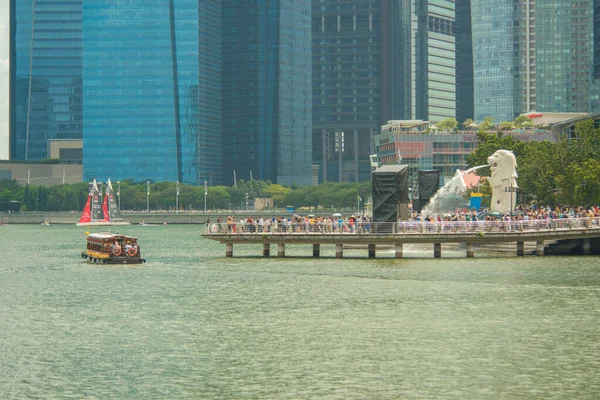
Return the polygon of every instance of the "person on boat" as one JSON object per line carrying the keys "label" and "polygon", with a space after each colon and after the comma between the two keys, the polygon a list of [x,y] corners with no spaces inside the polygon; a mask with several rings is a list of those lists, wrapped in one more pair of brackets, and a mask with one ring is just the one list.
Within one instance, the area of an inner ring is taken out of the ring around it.
{"label": "person on boat", "polygon": [[134,256],[138,255],[138,247],[136,242],[134,241],[130,241],[129,243],[128,241],[125,247],[125,254],[130,257],[134,257]]}
{"label": "person on boat", "polygon": [[121,251],[122,252],[120,244],[115,239],[115,241],[111,248],[111,253],[116,256],[117,256],[121,255]]}

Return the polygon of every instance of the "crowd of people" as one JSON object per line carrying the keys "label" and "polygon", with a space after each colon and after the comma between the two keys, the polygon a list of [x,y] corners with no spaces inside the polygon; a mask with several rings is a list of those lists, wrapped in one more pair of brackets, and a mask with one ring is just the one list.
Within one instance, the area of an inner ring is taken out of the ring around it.
{"label": "crowd of people", "polygon": [[[411,212],[409,220],[399,220],[395,231],[412,230],[418,226],[424,226],[430,227],[441,226],[446,230],[450,227],[465,227],[467,223],[476,221],[485,228],[523,226],[539,226],[550,227],[563,226],[552,221],[571,219],[583,219],[586,227],[594,221],[600,224],[600,210],[599,206],[579,207],[538,207],[533,204],[528,206],[519,206],[511,213],[502,214],[493,212],[487,209],[480,210],[458,209],[453,212],[435,215],[422,215],[416,212]],[[224,219],[219,216],[213,224],[209,218],[207,224],[209,231],[213,233],[368,233],[373,232],[377,225],[367,216],[343,216],[339,214],[331,216],[316,216],[312,214],[305,216],[296,215],[290,216],[269,217],[265,216],[242,216],[238,219],[232,214]],[[526,221],[538,221],[535,225]]]}
{"label": "crowd of people", "polygon": [[311,214],[307,216],[294,215],[287,217],[282,216],[276,217],[262,217],[242,216],[239,220],[234,216],[228,216],[225,223],[222,218],[217,218],[215,224],[211,224],[210,218],[207,222],[210,230],[215,233],[298,233],[302,232],[319,233],[342,233],[369,232],[371,225],[371,219],[365,216],[357,217],[354,215],[344,217],[340,215],[332,216],[316,216]]}
{"label": "crowd of people", "polygon": [[492,212],[488,209],[479,210],[459,209],[452,213],[448,213],[434,216],[428,215],[423,216],[418,213],[412,213],[412,220],[436,221],[440,222],[445,221],[474,221],[478,220],[491,221],[510,221],[545,220],[552,220],[566,218],[591,218],[600,217],[600,207],[596,206],[578,207],[557,206],[553,208],[549,207],[538,207],[534,204],[530,205],[523,205],[517,206],[513,212],[502,214]]}

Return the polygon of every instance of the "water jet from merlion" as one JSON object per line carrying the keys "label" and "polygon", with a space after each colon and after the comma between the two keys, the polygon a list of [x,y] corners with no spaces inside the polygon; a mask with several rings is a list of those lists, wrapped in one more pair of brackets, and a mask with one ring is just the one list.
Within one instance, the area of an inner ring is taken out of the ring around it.
{"label": "water jet from merlion", "polygon": [[464,196],[467,188],[462,181],[462,176],[485,167],[490,167],[491,177],[486,177],[492,189],[492,196],[490,204],[490,211],[506,214],[512,212],[516,203],[516,190],[519,188],[516,181],[517,175],[516,169],[517,165],[516,158],[512,152],[507,150],[499,150],[487,158],[488,164],[480,165],[458,173],[441,188],[435,194],[421,212],[421,216],[433,216],[441,214],[454,212],[457,203],[456,199]]}

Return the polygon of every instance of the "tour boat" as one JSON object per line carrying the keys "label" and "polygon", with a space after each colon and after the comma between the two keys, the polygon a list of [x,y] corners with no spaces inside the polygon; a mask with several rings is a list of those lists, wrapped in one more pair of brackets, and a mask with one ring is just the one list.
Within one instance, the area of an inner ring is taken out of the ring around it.
{"label": "tour boat", "polygon": [[93,263],[118,264],[136,264],[143,263],[147,260],[141,258],[141,253],[137,238],[135,237],[104,232],[87,234],[87,244],[86,251],[81,253],[81,257]]}
{"label": "tour boat", "polygon": [[114,198],[113,189],[109,178],[107,182],[106,194],[102,200],[101,192],[98,188],[95,178],[90,186],[90,190],[86,204],[79,220],[76,224],[78,226],[102,226],[125,225],[130,225],[130,223],[122,219],[118,205]]}

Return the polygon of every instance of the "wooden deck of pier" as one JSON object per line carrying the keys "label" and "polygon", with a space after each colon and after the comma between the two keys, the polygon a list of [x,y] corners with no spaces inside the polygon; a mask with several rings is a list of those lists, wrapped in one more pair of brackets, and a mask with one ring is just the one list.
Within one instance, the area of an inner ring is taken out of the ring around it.
{"label": "wooden deck of pier", "polygon": [[516,256],[524,256],[524,242],[536,242],[536,255],[544,255],[545,243],[554,242],[561,240],[582,240],[582,255],[591,254],[591,243],[592,239],[600,238],[600,226],[595,226],[587,228],[569,228],[505,232],[467,232],[409,233],[275,233],[268,232],[258,233],[206,233],[201,236],[211,240],[218,241],[226,246],[225,257],[233,257],[233,244],[251,244],[262,245],[262,254],[266,257],[271,256],[271,245],[277,244],[277,257],[285,257],[285,244],[301,244],[312,245],[312,257],[320,257],[320,245],[335,245],[337,258],[343,258],[344,246],[366,246],[368,250],[368,258],[376,258],[376,245],[386,245],[395,247],[395,258],[403,258],[403,244],[433,244],[433,254],[435,258],[441,257],[441,245],[449,243],[460,244],[466,244],[466,257],[474,257],[476,244],[516,243]]}

